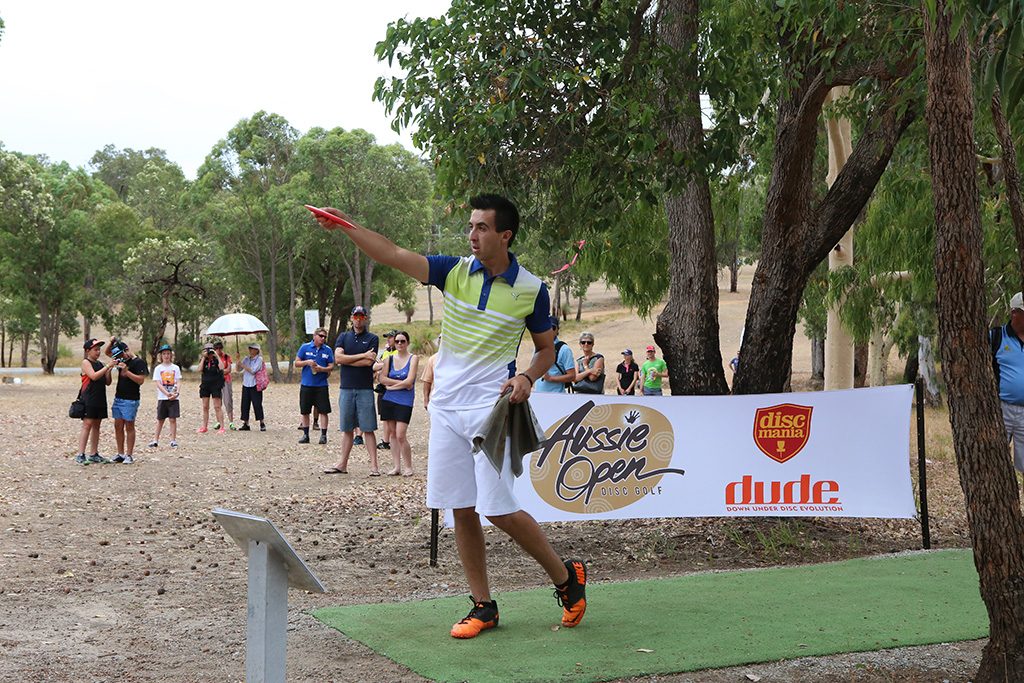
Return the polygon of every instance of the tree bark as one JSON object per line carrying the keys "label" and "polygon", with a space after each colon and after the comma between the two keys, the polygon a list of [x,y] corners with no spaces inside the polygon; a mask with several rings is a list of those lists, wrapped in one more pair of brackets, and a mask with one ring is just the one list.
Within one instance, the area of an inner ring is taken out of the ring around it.
{"label": "tree bark", "polygon": [[975,563],[990,621],[990,634],[975,681],[982,683],[1024,680],[1024,526],[1015,476],[1007,451],[1007,437],[1001,418],[987,340],[982,231],[975,165],[973,94],[967,30],[971,22],[964,22],[956,36],[951,35],[952,13],[946,0],[937,0],[935,14],[924,8],[927,86],[927,121],[936,233],[935,269],[940,347],[948,393],[950,419],[961,485],[964,492]]}
{"label": "tree bark", "polygon": [[745,325],[744,358],[734,382],[734,394],[777,393],[785,387],[791,375],[793,338],[802,294],[811,273],[853,225],[876,186],[900,137],[917,113],[912,106],[901,106],[899,84],[885,84],[877,106],[867,121],[851,156],[821,201],[814,204],[812,173],[818,134],[817,122],[827,92],[833,85],[849,84],[875,72],[866,66],[824,78],[810,62],[800,63],[801,46],[782,36],[783,53],[795,55],[788,69],[796,82],[780,99],[777,117],[774,159],[767,193],[760,262],[754,276]]}
{"label": "tree bark", "polygon": [[[672,266],[668,302],[657,320],[654,338],[662,350],[668,367],[671,393],[677,395],[727,394],[729,390],[725,377],[719,343],[718,296],[714,224],[708,180],[695,166],[681,191],[669,192],[664,200],[669,230],[669,245]],[[698,0],[669,0],[659,28],[661,41],[672,50],[687,57],[683,73],[666,74],[666,80],[675,92],[687,92],[682,109],[667,104],[668,137],[673,149],[682,152],[689,158],[704,158],[704,143],[698,89],[689,85],[698,82],[696,52],[699,6]]]}
{"label": "tree bark", "polygon": [[1017,283],[1017,288],[1024,292],[1024,204],[1021,197],[1021,180],[1015,148],[1008,121],[1002,107],[1000,90],[997,85],[992,97],[991,106],[994,127],[1000,144],[1003,163],[1007,197],[1016,240],[1021,281]]}

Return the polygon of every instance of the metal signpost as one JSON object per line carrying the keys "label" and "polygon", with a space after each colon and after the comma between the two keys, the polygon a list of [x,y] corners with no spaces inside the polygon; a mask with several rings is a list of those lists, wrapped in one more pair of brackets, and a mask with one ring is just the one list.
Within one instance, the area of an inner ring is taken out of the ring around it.
{"label": "metal signpost", "polygon": [[247,616],[246,683],[285,683],[286,677],[287,590],[291,587],[322,593],[326,592],[325,587],[309,569],[283,536],[268,519],[216,507],[212,513],[238,545],[246,552],[248,559],[248,593]]}

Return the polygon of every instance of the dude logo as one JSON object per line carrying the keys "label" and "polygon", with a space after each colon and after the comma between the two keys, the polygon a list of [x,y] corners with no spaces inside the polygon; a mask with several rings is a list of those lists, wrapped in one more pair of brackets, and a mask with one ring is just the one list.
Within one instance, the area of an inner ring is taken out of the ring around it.
{"label": "dude logo", "polygon": [[761,451],[770,458],[780,463],[784,463],[798,454],[804,447],[808,440],[813,407],[786,403],[770,407],[756,409],[753,433],[754,442]]}
{"label": "dude logo", "polygon": [[549,428],[544,442],[530,468],[531,481],[539,496],[554,508],[573,513],[601,513],[625,507],[649,495],[662,494],[661,480],[665,474],[683,475],[685,470],[670,468],[674,446],[674,435],[670,421],[658,411],[646,406],[631,404],[596,404],[588,400],[572,413]]}

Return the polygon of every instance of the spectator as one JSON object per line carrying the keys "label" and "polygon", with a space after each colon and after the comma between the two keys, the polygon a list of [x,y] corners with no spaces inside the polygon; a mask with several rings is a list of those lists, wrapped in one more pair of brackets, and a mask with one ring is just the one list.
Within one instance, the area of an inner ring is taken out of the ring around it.
{"label": "spectator", "polygon": [[990,339],[993,357],[993,368],[997,382],[1003,420],[1008,440],[1013,446],[1013,459],[1015,469],[1024,473],[1024,295],[1019,292],[1010,299],[1010,317],[1007,324],[990,329]]}
{"label": "spectator", "polygon": [[582,354],[576,361],[576,379],[572,386],[575,393],[586,394],[603,394],[605,378],[605,361],[603,355],[594,351],[594,335],[589,332],[583,332],[579,338]]}
{"label": "spectator", "polygon": [[201,376],[199,394],[202,401],[202,426],[197,429],[197,433],[204,433],[208,431],[210,404],[212,398],[215,412],[216,423],[214,427],[219,434],[224,434],[225,430],[222,425],[224,418],[221,395],[224,385],[224,367],[223,362],[218,356],[212,343],[206,343],[203,348],[203,353],[201,357]]}
{"label": "spectator", "polygon": [[384,366],[387,359],[396,352],[395,338],[397,334],[397,330],[391,330],[386,333],[385,338],[386,343],[385,348],[379,355],[373,367],[376,381],[375,390],[377,394],[377,411],[382,423],[382,430],[381,441],[377,443],[377,450],[391,450],[390,440],[393,434],[389,422],[384,420],[382,402],[386,387],[381,379]]}
{"label": "spectator", "polygon": [[555,362],[547,371],[544,376],[537,380],[534,391],[546,393],[565,393],[575,380],[576,376],[576,369],[572,352],[567,343],[558,338],[560,323],[558,316],[550,316],[550,321],[555,337]]}
{"label": "spectator", "polygon": [[[96,339],[90,339],[84,342],[84,358],[81,364],[81,382],[80,396],[86,408],[80,431],[78,452],[74,461],[80,465],[109,463],[110,461],[98,453],[98,445],[101,423],[108,415],[106,395],[106,386],[110,385],[112,369],[117,365],[115,360],[105,365],[98,360],[103,342]],[[87,447],[92,453],[86,456]]]}
{"label": "spectator", "polygon": [[440,348],[441,338],[439,334],[435,342],[435,347],[436,351],[427,359],[420,382],[422,386],[424,409],[428,410],[434,382],[434,369]]}
{"label": "spectator", "polygon": [[639,367],[634,360],[632,350],[627,348],[622,352],[623,360],[616,368],[616,372],[618,377],[617,394],[633,396],[638,382]]}
{"label": "spectator", "polygon": [[146,362],[141,358],[133,354],[124,342],[112,336],[105,352],[117,362],[118,376],[111,413],[115,421],[115,439],[117,447],[117,455],[111,460],[115,463],[132,464],[136,437],[135,423],[141,397],[140,388],[148,376],[149,371]]}
{"label": "spectator", "polygon": [[299,440],[300,445],[309,443],[310,413],[315,405],[319,415],[319,423],[320,433],[319,444],[323,445],[327,443],[328,416],[331,412],[328,383],[328,378],[335,365],[334,355],[326,344],[327,331],[323,327],[315,329],[312,341],[302,345],[297,352],[295,366],[303,368],[300,390],[300,411],[303,435]]}
{"label": "spectator", "polygon": [[379,377],[386,387],[386,391],[381,398],[381,416],[393,437],[397,447],[393,454],[393,469],[387,473],[391,476],[413,476],[411,449],[407,436],[408,426],[411,420],[415,395],[414,390],[418,367],[418,356],[409,351],[410,339],[406,331],[398,331],[393,338],[396,346],[396,352],[387,357]]}
{"label": "spectator", "polygon": [[367,315],[363,306],[354,306],[351,315],[352,329],[341,333],[335,343],[335,362],[340,366],[339,419],[342,432],[342,446],[341,457],[336,465],[323,471],[328,474],[347,474],[348,460],[353,443],[355,428],[359,427],[362,431],[370,458],[370,476],[380,476],[375,437],[377,417],[374,407],[373,367],[376,361],[379,344],[378,337],[367,330]]}
{"label": "spectator", "polygon": [[[235,430],[233,406],[232,383],[232,377],[231,373],[232,363],[232,357],[224,351],[223,341],[218,339],[214,343],[214,348],[218,358],[224,366],[224,386],[221,393],[223,411],[227,417],[229,430]],[[219,429],[221,425],[219,423],[214,426]]]}
{"label": "spectator", "polygon": [[153,379],[156,387],[157,409],[156,413],[157,421],[154,440],[147,445],[151,448],[157,448],[165,419],[170,421],[170,446],[175,449],[178,445],[176,440],[177,420],[180,415],[179,395],[182,375],[179,366],[173,363],[173,350],[168,344],[164,344],[158,348],[158,356],[160,363],[154,368]]}
{"label": "spectator", "polygon": [[652,344],[646,347],[646,359],[644,363],[641,367],[642,387],[642,393],[646,396],[659,396],[663,395],[662,388],[662,377],[668,377],[667,366],[663,360],[656,357],[655,348]]}
{"label": "spectator", "polygon": [[264,362],[261,355],[261,346],[255,342],[248,345],[248,356],[238,361],[235,368],[243,373],[242,386],[241,413],[242,424],[238,431],[250,431],[249,418],[251,405],[262,432],[266,432],[266,426],[264,421],[263,398],[263,392],[257,389],[256,375],[264,368]]}

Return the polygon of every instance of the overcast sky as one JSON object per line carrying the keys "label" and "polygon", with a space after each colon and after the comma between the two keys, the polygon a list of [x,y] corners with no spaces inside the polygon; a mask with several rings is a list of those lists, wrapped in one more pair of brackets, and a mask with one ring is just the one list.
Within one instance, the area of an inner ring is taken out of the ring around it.
{"label": "overcast sky", "polygon": [[24,0],[0,0],[0,16],[7,26],[0,41],[0,140],[6,149],[85,165],[94,152],[110,142],[119,148],[163,148],[191,179],[208,152],[239,121],[262,109],[282,115],[302,133],[314,126],[367,129],[382,143],[400,142],[412,150],[409,133],[394,134],[381,104],[372,100],[373,83],[388,67],[374,58],[375,43],[384,37],[387,23],[402,16],[438,16],[446,11],[451,0],[394,0],[278,1],[180,0],[176,3],[112,0],[99,2]]}

